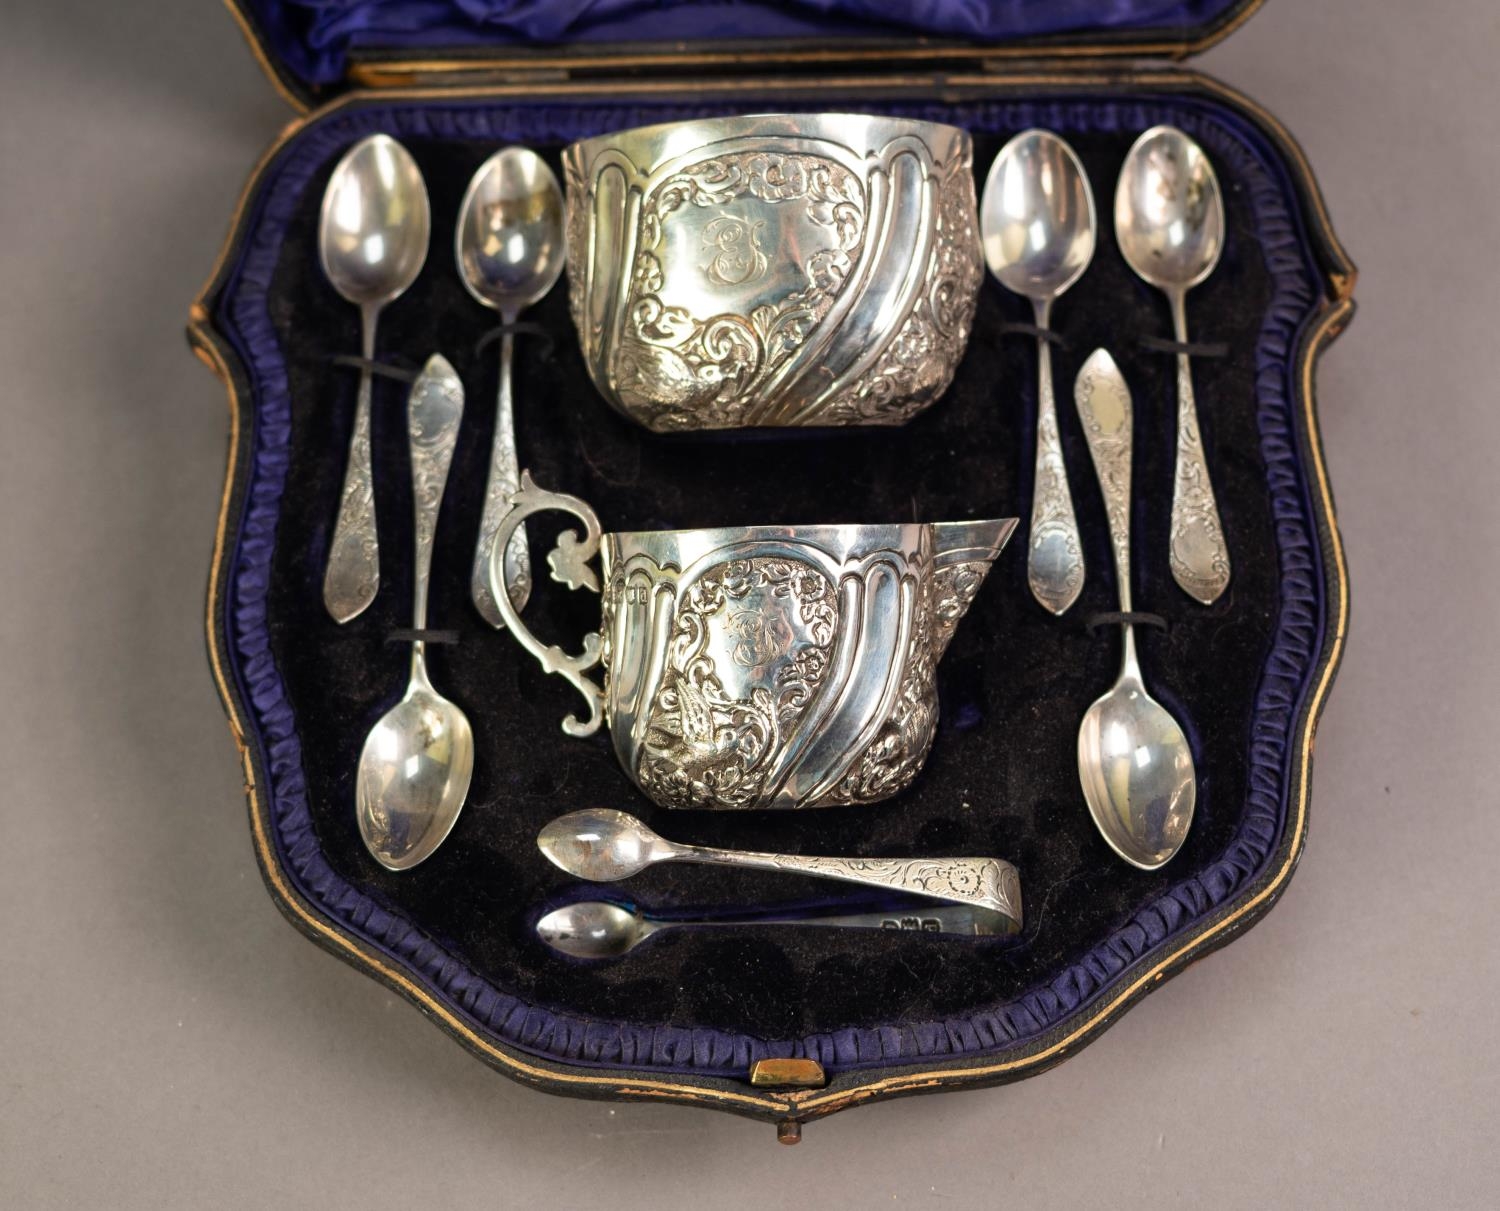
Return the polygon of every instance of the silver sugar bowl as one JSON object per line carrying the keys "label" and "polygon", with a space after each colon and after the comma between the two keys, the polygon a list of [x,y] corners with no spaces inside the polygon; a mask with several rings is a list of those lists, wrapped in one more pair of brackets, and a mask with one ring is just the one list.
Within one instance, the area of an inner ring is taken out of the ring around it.
{"label": "silver sugar bowl", "polygon": [[662,432],[750,427],[899,425],[934,402],[948,386],[969,338],[982,271],[969,135],[956,127],[921,121],[853,114],[769,114],[672,123],[591,138],[571,145],[564,155],[570,306],[588,368],[598,389],[617,409],[651,430]]}

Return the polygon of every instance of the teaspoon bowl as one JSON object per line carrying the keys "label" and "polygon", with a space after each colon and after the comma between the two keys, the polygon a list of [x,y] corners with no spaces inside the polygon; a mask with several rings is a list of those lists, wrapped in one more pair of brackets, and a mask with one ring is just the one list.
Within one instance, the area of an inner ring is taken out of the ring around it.
{"label": "teaspoon bowl", "polygon": [[1198,144],[1175,127],[1155,127],[1141,134],[1128,153],[1118,181],[1115,198],[1115,233],[1122,254],[1138,277],[1164,291],[1185,291],[1204,281],[1215,269],[1224,246],[1225,218],[1221,190],[1211,162]]}
{"label": "teaspoon bowl", "polygon": [[1106,843],[1124,861],[1144,871],[1157,869],[1178,853],[1195,815],[1196,777],[1188,741],[1175,719],[1148,694],[1140,682],[1126,677],[1092,704],[1081,723],[1078,739],[1078,762],[1082,790],[1092,818]]}
{"label": "teaspoon bowl", "polygon": [[985,259],[991,273],[1008,290],[1031,299],[1055,300],[1081,277],[1094,255],[1097,225],[1092,194],[1081,163],[1067,143],[1049,131],[1037,129],[1019,133],[1004,146],[991,166],[983,191],[980,210],[981,239]]}
{"label": "teaspoon bowl", "polygon": [[347,302],[363,307],[384,305],[399,296],[414,282],[425,262],[430,236],[430,204],[423,177],[409,152],[389,135],[377,134],[360,141],[337,164],[326,190],[321,207],[318,250],[321,266],[330,283]]}
{"label": "teaspoon bowl", "polygon": [[475,173],[462,200],[455,236],[455,255],[465,289],[479,302],[512,317],[547,295],[566,265],[562,192],[553,172],[534,151],[514,145],[495,153]]}
{"label": "teaspoon bowl", "polygon": [[361,834],[371,855],[390,871],[408,870],[425,860],[444,842],[458,818],[468,792],[473,770],[474,742],[470,723],[462,711],[426,684],[413,684],[404,697],[371,729],[361,753],[356,786],[356,811]]}

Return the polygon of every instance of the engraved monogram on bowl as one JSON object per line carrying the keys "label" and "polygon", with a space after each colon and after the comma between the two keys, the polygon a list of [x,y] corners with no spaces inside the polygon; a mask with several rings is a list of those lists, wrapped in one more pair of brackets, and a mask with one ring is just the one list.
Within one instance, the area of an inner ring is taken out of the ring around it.
{"label": "engraved monogram on bowl", "polygon": [[766,226],[765,220],[745,220],[733,215],[723,215],[707,223],[703,233],[703,245],[713,253],[703,268],[709,280],[721,286],[739,286],[756,281],[763,275],[770,262],[762,246],[762,234]]}
{"label": "engraved monogram on bowl", "polygon": [[[516,639],[549,670],[568,679],[589,703],[589,719],[566,718],[564,731],[587,736],[607,721],[618,761],[643,792],[664,807],[723,809],[798,807],[875,802],[902,791],[916,777],[935,738],[938,712],[935,667],[1014,525],[1014,519],[938,524],[802,526],[603,534],[592,510],[577,498],[542,491],[524,476],[503,525],[514,529],[535,511],[570,511],[587,526],[584,538],[565,531],[548,563],[560,582],[602,590],[601,625],[576,656],[537,641],[506,601],[497,600]],[[600,663],[606,672],[602,689],[585,675]],[[597,552],[602,560],[602,583],[585,563]],[[505,571],[498,561],[490,569],[494,585],[503,585]]]}
{"label": "engraved monogram on bowl", "polygon": [[902,423],[945,390],[968,338],[981,273],[969,141],[962,131],[930,124],[839,115],[768,116],[654,128],[577,143],[564,156],[569,209],[570,303],[592,377],[605,396],[626,414],[657,431],[758,426]]}

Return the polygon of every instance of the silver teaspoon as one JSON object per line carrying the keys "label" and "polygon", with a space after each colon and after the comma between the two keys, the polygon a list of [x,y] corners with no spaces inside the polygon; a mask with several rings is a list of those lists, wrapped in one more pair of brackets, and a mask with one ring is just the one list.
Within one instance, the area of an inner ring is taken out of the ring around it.
{"label": "silver teaspoon", "polygon": [[684,920],[655,918],[606,901],[583,901],[551,911],[538,920],[536,931],[540,940],[557,951],[579,959],[601,959],[621,956],[662,931],[683,928],[794,926],[867,929],[975,937],[996,936],[994,916],[962,906],[936,906],[910,912],[869,913],[794,917],[770,916]]}
{"label": "silver teaspoon", "polygon": [[[418,638],[412,645],[410,677],[406,695],[371,729],[360,756],[356,787],[356,815],[366,847],[379,864],[395,872],[412,868],[430,856],[448,836],[465,802],[472,775],[474,748],[471,725],[462,711],[432,688],[426,667],[424,642]],[[445,358],[433,355],[412,388],[408,409],[415,521],[414,630],[426,628],[428,595],[435,528],[461,422],[464,398],[462,384]]]}
{"label": "silver teaspoon", "polygon": [[[521,313],[551,291],[565,264],[563,197],[553,172],[535,153],[523,147],[508,147],[486,160],[472,179],[463,200],[455,236],[455,253],[465,287],[477,301],[498,311],[504,325],[513,325]],[[489,571],[496,532],[512,492],[519,486],[512,397],[513,335],[507,330],[501,337],[498,400],[489,473],[471,579],[471,595],[480,613],[494,628],[505,626],[490,590]],[[518,526],[505,551],[505,578],[513,605],[520,611],[529,596],[531,578],[526,533]]]}
{"label": "silver teaspoon", "polygon": [[[340,296],[361,308],[363,358],[374,358],[377,323],[381,309],[408,289],[425,263],[430,233],[430,205],[423,177],[406,148],[387,135],[375,134],[356,143],[335,167],[322,201],[318,249],[323,272]],[[371,372],[365,367],[361,372],[344,481],[323,586],[324,605],[337,622],[344,623],[359,615],[373,600],[379,588],[379,559],[370,447]]]}
{"label": "silver teaspoon", "polygon": [[[1047,130],[1029,130],[1015,136],[1001,150],[988,173],[980,210],[982,244],[988,268],[1004,288],[1031,299],[1037,328],[1049,328],[1052,303],[1086,271],[1096,247],[1096,221],[1092,192],[1081,164],[1068,144]],[[1055,614],[1063,614],[1076,600],[1084,584],[1085,568],[1057,423],[1049,341],[1038,338],[1039,393],[1033,502],[1028,557],[1028,580],[1036,601]]]}
{"label": "silver teaspoon", "polygon": [[800,873],[967,905],[997,915],[996,932],[1010,934],[1022,926],[1019,876],[1014,866],[1001,860],[972,858],[886,859],[811,857],[719,849],[668,842],[630,814],[610,809],[586,809],[558,817],[540,830],[537,847],[554,865],[576,877],[599,883],[629,878],[657,862],[680,861]]}
{"label": "silver teaspoon", "polygon": [[[1128,153],[1118,181],[1115,199],[1115,228],[1121,252],[1136,274],[1168,295],[1176,341],[1188,342],[1185,303],[1187,291],[1205,280],[1215,268],[1223,251],[1225,222],[1221,191],[1211,163],[1196,142],[1174,127],[1158,126],[1143,133]],[[1221,596],[1230,579],[1230,564],[1223,530],[1202,447],[1188,354],[1177,354],[1178,405],[1176,459],[1170,531],[1170,567],[1182,590],[1205,605]]]}
{"label": "silver teaspoon", "polygon": [[[1121,673],[1112,689],[1092,704],[1083,718],[1078,737],[1078,766],[1083,793],[1096,826],[1106,842],[1126,862],[1143,870],[1155,870],[1173,857],[1182,844],[1193,818],[1196,790],[1195,770],[1189,744],[1177,721],[1145,690],[1137,658],[1133,627],[1124,623]],[[1120,611],[1131,612],[1129,528],[1132,443],[1132,403],[1128,388],[1108,351],[1099,348],[1085,362],[1075,383],[1075,400],[1104,499],[1119,588]]]}

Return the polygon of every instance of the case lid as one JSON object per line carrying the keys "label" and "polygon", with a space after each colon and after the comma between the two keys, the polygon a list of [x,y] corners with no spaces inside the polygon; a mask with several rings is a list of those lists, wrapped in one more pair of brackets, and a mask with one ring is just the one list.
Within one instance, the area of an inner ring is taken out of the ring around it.
{"label": "case lid", "polygon": [[292,103],[304,108],[352,88],[424,83],[585,79],[636,74],[793,72],[824,73],[831,67],[940,69],[1021,58],[1182,58],[1225,37],[1257,8],[1263,0],[927,0],[917,5],[905,0],[226,0],[267,71]]}

